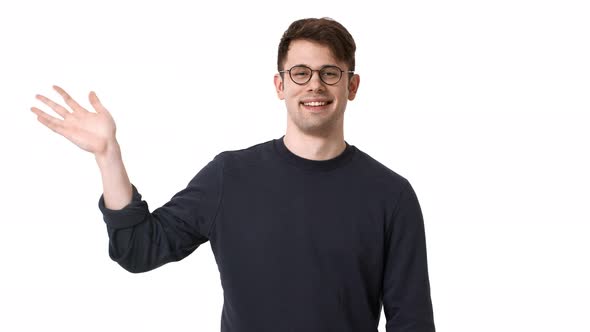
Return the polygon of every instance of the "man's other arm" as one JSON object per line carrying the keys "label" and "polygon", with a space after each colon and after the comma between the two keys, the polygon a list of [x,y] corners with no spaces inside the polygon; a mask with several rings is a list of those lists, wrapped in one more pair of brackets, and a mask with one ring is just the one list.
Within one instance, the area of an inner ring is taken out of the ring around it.
{"label": "man's other arm", "polygon": [[435,332],[430,291],[423,217],[417,197],[411,185],[408,181],[398,199],[397,203],[386,229],[387,236],[386,240],[385,263],[383,283],[383,300],[384,312],[387,320],[386,325],[386,332]]}

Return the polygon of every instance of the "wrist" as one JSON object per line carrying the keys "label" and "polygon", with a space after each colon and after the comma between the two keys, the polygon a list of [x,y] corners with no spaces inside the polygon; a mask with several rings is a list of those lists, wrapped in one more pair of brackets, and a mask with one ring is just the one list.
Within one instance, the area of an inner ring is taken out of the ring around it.
{"label": "wrist", "polygon": [[100,153],[95,153],[95,158],[99,166],[119,160],[121,160],[121,155],[120,146],[116,140],[111,142],[107,143],[106,148]]}

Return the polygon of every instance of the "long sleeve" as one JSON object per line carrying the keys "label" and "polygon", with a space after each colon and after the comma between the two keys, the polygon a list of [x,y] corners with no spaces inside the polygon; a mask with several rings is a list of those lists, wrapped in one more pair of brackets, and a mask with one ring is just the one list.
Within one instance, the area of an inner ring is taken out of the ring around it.
{"label": "long sleeve", "polygon": [[183,259],[208,240],[221,202],[223,179],[223,166],[222,153],[218,155],[199,171],[184,189],[174,195],[167,203],[150,213],[147,202],[143,200],[136,187],[132,184],[133,194],[131,202],[121,210],[112,210],[105,207],[104,200],[104,193],[100,196],[98,205],[106,225],[109,238],[109,256],[129,272],[136,273],[144,272],[154,269],[167,263]]}
{"label": "long sleeve", "polygon": [[411,185],[407,182],[406,187],[401,193],[386,229],[386,246],[383,285],[383,303],[386,320],[386,332],[434,332],[435,330],[430,292],[430,286],[428,273],[425,235],[423,217],[417,197]]}

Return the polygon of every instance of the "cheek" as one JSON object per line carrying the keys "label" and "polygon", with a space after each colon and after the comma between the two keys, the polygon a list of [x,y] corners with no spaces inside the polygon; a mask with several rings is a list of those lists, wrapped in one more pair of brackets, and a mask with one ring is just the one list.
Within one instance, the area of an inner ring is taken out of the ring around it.
{"label": "cheek", "polygon": [[333,91],[333,95],[336,97],[336,101],[340,104],[341,104],[347,100],[348,94],[348,90],[343,88],[344,89],[338,89],[337,91]]}
{"label": "cheek", "polygon": [[283,91],[285,99],[289,103],[298,104],[299,98],[299,91],[293,88],[288,88]]}
{"label": "cheek", "polygon": [[283,92],[284,97],[284,101],[288,108],[292,108],[297,107],[298,102],[298,98],[297,97],[293,95],[292,91],[287,90]]}

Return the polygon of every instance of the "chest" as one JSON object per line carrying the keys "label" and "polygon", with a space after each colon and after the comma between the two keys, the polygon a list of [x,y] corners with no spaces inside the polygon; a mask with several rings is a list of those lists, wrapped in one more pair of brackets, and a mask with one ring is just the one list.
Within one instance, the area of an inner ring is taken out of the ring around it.
{"label": "chest", "polygon": [[261,177],[252,178],[244,176],[228,177],[225,184],[221,208],[217,220],[215,240],[221,249],[228,253],[237,254],[248,252],[250,256],[272,261],[284,259],[298,260],[311,255],[327,261],[351,260],[380,256],[384,238],[384,225],[387,217],[386,198],[381,196],[368,184],[356,179],[335,179],[327,177],[311,177],[291,178],[279,177],[260,181]]}

